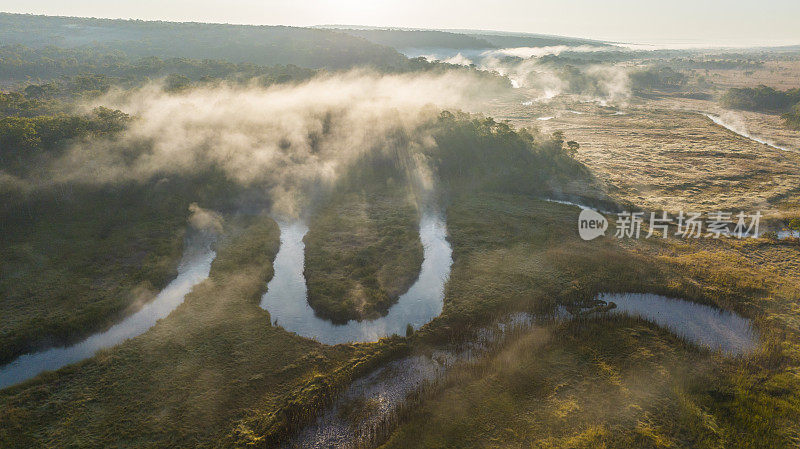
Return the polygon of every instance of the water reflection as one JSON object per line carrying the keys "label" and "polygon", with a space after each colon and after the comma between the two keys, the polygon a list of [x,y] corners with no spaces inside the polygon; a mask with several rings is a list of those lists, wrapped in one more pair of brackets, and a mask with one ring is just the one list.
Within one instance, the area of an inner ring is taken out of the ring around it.
{"label": "water reflection", "polygon": [[684,300],[671,298],[653,294],[625,293],[602,293],[597,298],[607,302],[614,302],[617,306],[611,313],[622,313],[649,320],[698,345],[723,352],[730,355],[741,355],[752,351],[758,346],[758,338],[749,321],[731,312]]}
{"label": "water reflection", "polygon": [[[414,394],[443,380],[446,373],[457,364],[475,363],[485,357],[511,336],[530,329],[537,324],[534,317],[525,313],[516,313],[492,325],[479,329],[474,338],[461,344],[433,350],[429,353],[414,355],[391,362],[354,381],[315,421],[300,432],[292,441],[285,444],[285,448],[321,449],[330,448],[375,447],[381,431],[391,428],[391,424],[396,422],[398,412]],[[347,411],[359,408],[363,409],[349,417]]]}
{"label": "water reflection", "polygon": [[303,238],[309,229],[305,224],[298,222],[279,222],[281,246],[274,262],[274,275],[261,302],[261,307],[269,311],[272,321],[290,332],[328,344],[376,341],[385,336],[404,335],[409,323],[416,330],[440,314],[443,306],[444,288],[452,263],[452,251],[446,239],[446,228],[444,219],[440,216],[428,213],[422,215],[420,223],[420,237],[424,250],[424,258],[418,279],[390,310],[386,316],[374,320],[352,321],[342,325],[337,325],[316,316],[307,301],[307,289],[304,276],[304,247]]}
{"label": "water reflection", "polygon": [[146,304],[138,311],[112,326],[107,331],[95,334],[80,342],[71,346],[54,348],[21,356],[0,369],[0,389],[31,378],[44,371],[55,370],[91,357],[99,350],[111,347],[144,333],[160,319],[168,315],[183,302],[185,296],[196,285],[208,277],[215,254],[212,248],[212,237],[205,234],[198,234],[187,239],[186,248],[178,268],[178,276],[171,282],[150,302]]}

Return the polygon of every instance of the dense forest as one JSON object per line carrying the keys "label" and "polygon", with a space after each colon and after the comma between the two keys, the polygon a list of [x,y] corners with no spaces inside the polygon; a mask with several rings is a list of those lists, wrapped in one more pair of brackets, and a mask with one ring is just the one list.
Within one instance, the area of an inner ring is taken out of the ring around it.
{"label": "dense forest", "polygon": [[4,298],[0,312],[0,364],[38,347],[76,340],[113,323],[131,311],[135,304],[165,286],[174,276],[180,254],[189,205],[194,201],[212,202],[230,194],[226,183],[210,173],[189,177],[156,178],[137,182],[102,185],[85,182],[61,182],[42,174],[74,143],[94,139],[113,139],[125,130],[132,118],[121,111],[98,107],[84,113],[73,108],[70,95],[96,91],[96,77],[82,76],[59,84],[29,85],[22,91],[0,92],[0,221],[4,224],[0,240],[0,297]]}
{"label": "dense forest", "polygon": [[383,67],[401,65],[405,58],[394,50],[345,33],[329,30],[280,26],[252,26],[217,24],[183,23],[131,20],[120,20],[42,16],[0,13],[0,41],[6,45],[17,44],[37,48],[52,46],[87,49],[92,48],[109,53],[119,52],[132,58],[149,57],[172,58],[213,59],[237,63],[242,62],[263,65],[290,64],[314,68],[345,68],[360,65]]}
{"label": "dense forest", "polygon": [[587,45],[598,47],[605,47],[609,45],[600,41],[576,38],[525,33],[513,33],[494,31],[479,32],[474,30],[425,30],[364,28],[348,27],[331,28],[351,35],[361,37],[375,43],[388,46],[400,50],[410,48],[428,48],[474,50],[516,47],[572,46]]}
{"label": "dense forest", "polygon": [[203,59],[144,57],[131,57],[119,51],[110,51],[93,47],[85,48],[64,48],[51,46],[39,48],[18,45],[0,46],[0,77],[6,84],[16,82],[32,82],[57,79],[61,82],[68,78],[90,74],[101,75],[108,79],[106,83],[113,79],[130,83],[177,74],[193,80],[223,79],[232,80],[250,80],[257,77],[265,85],[293,80],[303,80],[311,77],[316,71],[312,69],[289,65],[262,66],[250,63],[235,63],[222,60]]}
{"label": "dense forest", "polygon": [[497,48],[495,45],[480,37],[441,31],[427,30],[370,29],[341,29],[342,32],[355,36],[361,37],[375,43],[388,46],[396,49],[413,48],[441,48],[464,49],[486,49]]}
{"label": "dense forest", "polygon": [[629,74],[633,89],[647,90],[658,89],[669,90],[678,89],[686,85],[687,81],[687,76],[680,72],[676,71],[670,67],[654,67],[646,69],[635,71]]}
{"label": "dense forest", "polygon": [[38,165],[64,147],[69,140],[89,136],[98,137],[111,135],[122,130],[129,117],[120,111],[99,107],[86,114],[67,113],[69,107],[57,100],[47,101],[37,98],[38,88],[45,89],[40,86],[29,86],[25,93],[16,92],[4,93],[0,92],[0,142],[4,143],[0,156],[0,170],[16,175],[24,175],[30,167]]}
{"label": "dense forest", "polygon": [[[291,64],[261,65],[248,62],[231,62],[221,59],[194,59],[182,57],[163,58],[154,56],[145,57],[131,56],[122,51],[99,47],[68,48],[52,46],[35,48],[19,44],[0,46],[0,85],[13,88],[37,85],[26,89],[26,94],[33,97],[74,96],[92,92],[100,94],[113,85],[129,88],[150,81],[166,78],[169,84],[177,88],[190,83],[211,83],[221,81],[241,83],[253,83],[264,86],[280,83],[305,81],[324,70]],[[473,68],[439,62],[430,62],[422,58],[409,59],[402,57],[394,65],[370,68],[389,73],[416,72],[473,71],[476,75],[487,79],[498,78],[497,74],[477,71]]]}
{"label": "dense forest", "polygon": [[789,89],[785,91],[780,91],[768,86],[763,85],[753,88],[731,88],[720,100],[725,107],[736,109],[772,113],[781,113],[787,127],[800,130],[800,88]]}
{"label": "dense forest", "polygon": [[463,33],[470,36],[487,41],[497,48],[512,47],[537,47],[566,45],[570,46],[587,45],[601,47],[608,46],[609,44],[597,40],[527,33],[519,33],[488,31],[462,30],[451,30],[454,32]]}
{"label": "dense forest", "polygon": [[762,85],[754,88],[732,88],[720,99],[723,105],[730,108],[746,110],[768,112],[786,112],[795,105],[800,103],[800,88],[790,89],[783,92],[767,86]]}

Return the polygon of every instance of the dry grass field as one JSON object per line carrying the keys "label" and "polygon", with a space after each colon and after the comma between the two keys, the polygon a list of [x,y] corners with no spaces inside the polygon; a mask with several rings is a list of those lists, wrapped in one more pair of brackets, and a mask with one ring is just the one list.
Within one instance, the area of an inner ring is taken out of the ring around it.
{"label": "dry grass field", "polygon": [[[647,209],[712,211],[717,210],[762,210],[767,216],[796,212],[800,190],[800,133],[785,127],[780,115],[745,111],[733,111],[722,108],[715,99],[701,100],[665,94],[645,98],[634,96],[612,107],[605,107],[563,94],[550,102],[526,104],[521,102],[488,105],[486,113],[519,127],[535,127],[546,133],[563,131],[567,139],[580,143],[576,158],[588,166],[604,186],[607,194],[621,202],[628,202]],[[796,87],[800,78],[800,64],[787,64],[782,70],[793,70],[794,85],[781,72],[771,73],[770,84],[778,88]],[[793,151],[783,151],[747,138],[713,122],[706,114],[719,117],[739,131]],[[720,83],[717,87],[739,86],[733,82],[742,71],[728,70],[725,84]],[[718,89],[711,92],[717,95],[723,91]],[[747,85],[763,81],[759,78]]]}

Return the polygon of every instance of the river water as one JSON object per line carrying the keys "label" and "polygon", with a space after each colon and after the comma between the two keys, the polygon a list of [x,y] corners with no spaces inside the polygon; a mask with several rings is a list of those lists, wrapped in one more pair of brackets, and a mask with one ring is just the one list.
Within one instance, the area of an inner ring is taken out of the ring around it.
{"label": "river water", "polygon": [[92,335],[84,340],[71,346],[50,348],[42,351],[23,355],[6,365],[0,368],[0,389],[34,377],[41,372],[55,370],[91,357],[102,349],[109,348],[141,334],[155,325],[158,320],[167,316],[183,302],[185,295],[191,291],[193,287],[208,277],[215,252],[212,248],[213,239],[207,235],[195,235],[187,239],[183,256],[178,268],[178,275],[155,298],[133,314],[125,318],[105,331]]}
{"label": "river water", "polygon": [[338,325],[316,316],[307,301],[307,289],[304,276],[304,248],[303,238],[308,231],[307,226],[301,222],[279,222],[280,232],[280,248],[274,263],[274,274],[261,301],[261,307],[269,312],[273,323],[301,336],[313,339],[326,344],[335,344],[351,342],[371,342],[390,335],[404,335],[409,324],[416,330],[439,315],[442,311],[445,287],[452,263],[452,251],[447,239],[445,220],[440,215],[424,213],[420,222],[420,237],[425,253],[418,280],[398,300],[390,309],[387,315],[374,320],[350,321],[346,324]]}
{"label": "river water", "polygon": [[746,130],[732,125],[726,122],[720,117],[709,114],[703,114],[710,119],[716,124],[721,126],[741,136],[756,142],[782,151],[791,152],[798,152],[798,150],[791,149],[786,147],[780,146],[769,140],[752,135]]}
{"label": "river water", "polygon": [[[471,364],[484,357],[510,336],[530,329],[537,324],[533,316],[526,313],[516,313],[491,325],[478,330],[473,340],[454,347],[447,347],[393,361],[356,380],[310,425],[283,447],[290,448],[316,449],[370,447],[381,440],[382,432],[392,429],[402,408],[408,405],[409,398],[427,388],[432,388],[443,379],[449,370],[458,364]],[[348,415],[347,411],[360,406],[360,411]]]}
{"label": "river water", "polygon": [[[426,354],[418,354],[389,363],[352,383],[314,422],[285,444],[284,448],[354,448],[375,445],[393,429],[403,408],[414,404],[414,397],[428,388],[435,388],[451,368],[459,364],[470,364],[490,355],[497,346],[519,332],[525,332],[538,324],[535,316],[525,313],[516,313],[492,325],[479,330],[474,339],[459,346],[436,349]],[[651,294],[636,294],[632,293],[612,294],[605,293],[598,296],[601,300],[613,302],[618,306],[609,313],[621,313],[641,317],[665,328],[699,346],[721,351],[727,355],[735,356],[749,353],[758,346],[758,338],[749,321],[733,313],[688,301]],[[559,308],[553,317],[541,317],[547,322],[556,322],[571,319],[565,309]]]}
{"label": "river water", "polygon": [[677,335],[703,347],[730,355],[742,355],[753,351],[758,345],[758,337],[749,320],[729,311],[719,309],[689,301],[652,294],[630,293],[602,293],[597,298],[607,302],[614,302],[617,307],[610,313],[620,313],[643,318],[668,329]]}

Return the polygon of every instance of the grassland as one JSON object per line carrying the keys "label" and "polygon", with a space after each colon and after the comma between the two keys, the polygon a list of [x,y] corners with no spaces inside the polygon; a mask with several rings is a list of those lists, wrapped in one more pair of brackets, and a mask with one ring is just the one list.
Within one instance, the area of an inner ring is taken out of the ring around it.
{"label": "grassland", "polygon": [[[541,201],[550,186],[568,194],[607,195],[648,208],[711,210],[719,208],[761,208],[785,217],[798,212],[796,160],[730,134],[693,112],[656,108],[644,100],[635,100],[625,116],[588,104],[571,105],[586,114],[564,113],[546,124],[546,131],[563,130],[582,145],[576,157],[592,168],[593,179],[549,143],[531,152],[533,135],[514,136],[504,124],[478,120],[450,128],[451,141],[435,167],[450,187],[446,215],[454,259],[442,315],[409,338],[394,338],[371,344],[325,346],[269,325],[269,315],[257,305],[270,277],[278,240],[277,225],[266,217],[229,217],[210,279],[197,286],[177,310],[146,334],[82,363],[0,392],[0,447],[127,447],[269,447],[284,440],[318,413],[343,385],[393,356],[468,336],[480,325],[514,310],[548,312],[556,305],[585,306],[601,291],[652,292],[713,304],[753,319],[763,339],[758,351],[745,359],[727,359],[701,350],[650,324],[622,317],[591,319],[534,329],[473,368],[455,370],[440,389],[425,397],[386,444],[390,447],[795,447],[800,438],[800,343],[798,246],[793,242],[684,240],[619,241],[610,237],[584,243],[575,231],[578,208]],[[380,285],[380,268],[398,259],[411,260],[417,250],[416,218],[405,199],[349,193],[335,199],[314,218],[306,241],[309,285],[347,275],[350,287],[369,277]],[[369,271],[351,271],[359,257],[345,253],[339,267],[320,268],[335,251],[352,248],[337,239],[352,238],[367,251]],[[404,246],[384,237],[386,221],[408,238]],[[495,159],[485,148],[500,149],[496,136],[514,150]],[[518,124],[533,124],[535,115],[518,107]],[[546,172],[556,165],[567,167],[554,178]],[[375,249],[398,251],[389,258]]]}
{"label": "grassland", "polygon": [[800,247],[790,242],[715,240],[692,242],[677,239],[638,241],[607,239],[591,242],[577,241],[573,228],[577,209],[508,196],[473,199],[448,209],[455,261],[443,320],[462,314],[534,307],[556,302],[569,303],[591,296],[595,291],[652,291],[691,299],[734,310],[754,319],[762,340],[760,348],[750,357],[730,359],[701,350],[649,323],[621,317],[590,318],[534,329],[482,363],[454,371],[441,388],[412,410],[384,447],[794,447],[800,435],[800,375],[800,331],[796,299],[800,293],[800,278],[796,269]]}
{"label": "grassland", "polygon": [[[800,323],[796,298],[800,297],[799,247],[796,242],[726,239],[623,241],[604,239],[588,243],[577,240],[574,234],[576,211],[517,197],[480,197],[454,203],[448,210],[448,224],[454,247],[454,265],[442,320],[519,309],[585,300],[598,291],[650,291],[715,305],[752,318],[761,336],[761,347],[749,357],[730,359],[701,350],[650,324],[623,317],[590,318],[535,329],[476,366],[459,369],[449,375],[441,389],[416,405],[383,447],[795,447],[800,439]],[[698,112],[716,107],[709,101],[671,98],[633,99],[622,111],[581,103],[539,105],[534,112],[513,104],[504,111],[513,124],[530,126],[538,115],[556,117],[539,125],[547,131],[564,130],[567,138],[582,144],[577,155],[604,184],[607,195],[649,209],[713,211],[718,209],[763,210],[771,217],[784,218],[798,216],[797,156],[760,145],[712,124]],[[749,128],[771,135],[778,117],[746,117]]]}
{"label": "grassland", "polygon": [[[780,446],[795,437],[798,406],[796,327],[792,300],[797,294],[797,275],[788,261],[798,248],[787,243],[753,242],[713,242],[705,246],[680,242],[620,242],[610,237],[584,243],[574,232],[578,208],[545,202],[525,195],[486,193],[453,199],[447,210],[449,236],[455,254],[443,315],[409,339],[392,339],[376,344],[324,346],[270,326],[268,314],[257,306],[271,273],[271,261],[277,249],[278,235],[275,223],[264,217],[229,219],[210,278],[196,288],[176,311],[146,334],[83,363],[0,393],[0,441],[6,447],[142,445],[151,447],[270,446],[291,434],[353,377],[410,348],[468,335],[477,325],[513,310],[547,311],[555,304],[583,304],[599,291],[652,291],[714,303],[756,318],[766,342],[754,357],[732,361],[704,352],[647,323],[627,319],[585,320],[572,325],[536,330],[473,369],[455,372],[443,390],[422,403],[389,442],[390,447],[412,444],[478,447],[540,443],[544,447],[593,447],[599,444],[686,447],[741,442],[755,447]],[[737,253],[762,255],[747,266],[732,268],[728,262]]]}
{"label": "grassland", "polygon": [[[148,445],[154,447],[269,445],[281,441],[314,416],[337,391],[355,377],[408,349],[406,339],[394,338],[371,344],[325,346],[270,325],[269,315],[258,306],[258,299],[266,289],[278,243],[277,225],[270,219],[262,216],[236,219],[230,217],[209,279],[195,287],[180,307],[143,335],[103,352],[91,359],[0,392],[0,445],[7,447],[43,447],[54,445],[93,447]],[[512,181],[528,176],[531,181],[525,188],[537,190],[553,171],[547,160],[575,170],[576,164],[563,154],[556,142],[545,141],[540,148],[531,134],[515,134],[512,129],[489,120],[460,120],[451,115],[443,118],[441,142],[447,142],[448,131],[463,141],[478,135],[470,154],[496,166],[518,161],[513,169],[506,167],[513,178],[490,169],[493,165],[462,166],[458,159],[458,143],[449,142],[441,173],[454,173],[452,185],[468,183],[476,188],[519,186]],[[222,211],[231,201],[222,201],[224,190],[205,195],[205,189],[215,186],[213,176],[204,176],[203,188],[192,189],[193,196],[207,199],[203,206]],[[428,334],[436,339],[472,325],[466,321],[478,312],[468,309],[452,314],[451,325],[463,318],[463,325]],[[480,146],[493,147],[500,158],[492,158],[480,151]],[[241,192],[230,191],[228,197],[242,197]],[[409,204],[406,200],[398,204],[401,210]]]}
{"label": "grassland", "polygon": [[[398,349],[397,344],[324,346],[269,325],[269,315],[257,305],[272,274],[272,262],[278,247],[278,227],[271,219],[262,216],[230,219],[209,279],[198,285],[177,310],[142,336],[100,353],[97,357],[0,392],[0,447],[99,447],[122,446],[155,447],[209,447],[224,443],[265,443],[264,437],[285,434],[304,412],[297,404],[308,407],[329,397],[337,383],[344,383],[381,359],[375,356]],[[246,416],[246,410],[258,410],[257,416]]]}
{"label": "grassland", "polygon": [[[755,317],[761,331],[762,347],[748,358],[730,359],[698,350],[655,326],[625,317],[593,318],[533,330],[478,366],[461,369],[451,374],[441,391],[415,409],[384,447],[700,447],[794,447],[800,434],[800,409],[797,310],[798,278],[785,263],[796,259],[798,248],[787,244],[777,245],[761,241],[745,245],[725,241],[706,246],[667,244],[658,260],[700,285],[707,296],[739,301],[731,305]],[[747,262],[744,255],[756,252],[760,259]]]}
{"label": "grassland", "polygon": [[305,276],[308,288],[308,302],[318,315],[340,324],[350,320],[372,319],[386,314],[388,310],[416,279],[422,262],[422,246],[418,234],[419,215],[416,206],[408,195],[387,189],[372,192],[352,192],[336,195],[310,222],[309,231],[304,240],[306,247]]}
{"label": "grassland", "polygon": [[521,195],[485,194],[460,198],[447,209],[448,229],[454,252],[454,265],[448,285],[443,317],[463,318],[472,321],[483,315],[492,316],[512,310],[546,311],[561,303],[582,303],[590,299],[598,292],[609,288],[637,290],[649,284],[658,284],[663,275],[652,262],[620,250],[611,240],[587,242],[580,240],[575,231],[578,208],[552,203]]}
{"label": "grassland", "polygon": [[798,407],[792,391],[799,386],[796,377],[786,373],[760,377],[748,362],[726,360],[690,347],[665,331],[633,319],[616,317],[603,320],[593,319],[536,329],[516,340],[494,356],[475,366],[454,371],[445,382],[443,390],[412,412],[408,419],[383,447],[441,447],[640,448],[676,447],[699,448],[736,447],[793,447],[797,434]]}
{"label": "grassland", "polygon": [[[698,112],[704,110],[702,101],[672,99],[646,102],[623,108],[625,115],[613,115],[611,111],[590,105],[573,105],[581,114],[568,113],[546,113],[557,117],[540,125],[549,130],[563,130],[567,139],[575,140],[581,144],[576,158],[586,164],[607,187],[606,193],[620,201],[627,201],[649,209],[712,211],[722,209],[766,210],[774,203],[785,198],[798,198],[798,173],[796,169],[800,155],[780,151],[752,141],[716,125]],[[520,125],[532,123],[533,117],[518,120]],[[708,112],[715,112],[708,103]]]}
{"label": "grassland", "polygon": [[48,191],[31,194],[23,199],[13,194],[7,194],[2,220],[4,224],[0,244],[3,256],[0,262],[0,330],[0,363],[38,346],[70,341],[107,326],[135,310],[150,299],[175,276],[183,245],[183,232],[188,214],[188,203],[168,198],[143,186],[126,186],[125,190],[73,187],[67,193]]}

